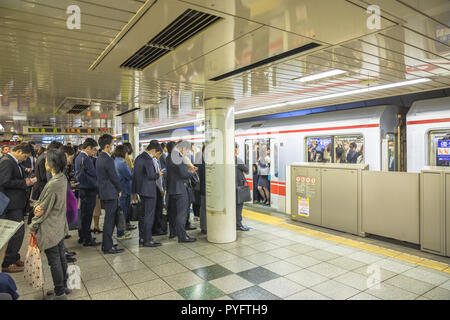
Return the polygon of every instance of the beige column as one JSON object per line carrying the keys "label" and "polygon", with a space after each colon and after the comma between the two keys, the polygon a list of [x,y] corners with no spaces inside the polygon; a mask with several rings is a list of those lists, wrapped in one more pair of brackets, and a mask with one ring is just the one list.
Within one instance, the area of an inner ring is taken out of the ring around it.
{"label": "beige column", "polygon": [[214,243],[228,243],[236,240],[236,215],[235,182],[234,138],[234,100],[230,98],[222,98],[218,97],[205,99],[205,141],[206,145],[205,152],[206,176],[207,240]]}

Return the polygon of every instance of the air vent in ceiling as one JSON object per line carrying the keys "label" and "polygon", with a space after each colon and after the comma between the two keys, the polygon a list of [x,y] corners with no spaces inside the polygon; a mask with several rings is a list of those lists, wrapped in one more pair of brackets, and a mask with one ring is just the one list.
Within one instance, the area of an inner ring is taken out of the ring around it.
{"label": "air vent in ceiling", "polygon": [[198,11],[192,9],[188,9],[179,16],[170,24],[160,32],[124,62],[119,66],[122,68],[128,68],[142,70],[149,65],[187,41],[214,23],[222,19],[223,18],[217,16]]}
{"label": "air vent in ceiling", "polygon": [[71,114],[79,114],[84,111],[91,106],[89,105],[84,105],[76,104],[66,113]]}
{"label": "air vent in ceiling", "polygon": [[321,45],[317,43],[312,42],[305,45],[291,50],[260,61],[256,62],[252,64],[235,70],[218,76],[209,80],[211,81],[218,81],[230,77],[261,66],[295,55],[315,48]]}

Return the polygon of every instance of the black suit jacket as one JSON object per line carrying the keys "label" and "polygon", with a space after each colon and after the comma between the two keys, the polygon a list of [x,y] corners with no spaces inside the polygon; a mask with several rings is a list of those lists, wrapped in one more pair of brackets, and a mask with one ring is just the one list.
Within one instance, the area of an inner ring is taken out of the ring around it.
{"label": "black suit jacket", "polygon": [[171,154],[166,158],[168,176],[167,180],[168,186],[167,188],[168,194],[175,195],[184,194],[187,190],[187,186],[188,180],[193,174],[188,171],[184,158],[179,151],[173,150]]}
{"label": "black suit jacket", "polygon": [[156,181],[159,177],[159,173],[155,169],[152,158],[148,153],[144,151],[137,157],[134,164],[132,186],[132,194],[138,194],[145,197],[156,198],[157,194],[156,192],[157,190]]}
{"label": "black suit jacket", "polygon": [[121,190],[120,185],[120,181],[115,168],[115,164],[113,159],[105,152],[101,152],[96,161],[96,171],[97,175],[98,189],[100,200],[111,200],[118,199],[118,196]]}
{"label": "black suit jacket", "polygon": [[3,192],[10,200],[9,204],[7,209],[21,209],[25,208],[27,201],[27,187],[26,182],[24,178],[25,174],[21,172],[21,170],[16,162],[13,157],[8,154],[1,158],[0,163],[0,192]]}
{"label": "black suit jacket", "polygon": [[248,166],[244,164],[242,160],[240,158],[236,157],[235,158],[236,167],[235,172],[235,180],[236,186],[242,186],[246,184],[246,179],[244,173],[247,174],[248,174],[249,170]]}

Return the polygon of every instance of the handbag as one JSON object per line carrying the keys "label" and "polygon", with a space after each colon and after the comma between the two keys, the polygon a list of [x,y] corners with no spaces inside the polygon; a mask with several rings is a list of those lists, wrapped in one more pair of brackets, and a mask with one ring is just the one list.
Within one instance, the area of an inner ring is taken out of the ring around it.
{"label": "handbag", "polygon": [[77,220],[78,216],[78,203],[77,199],[72,191],[68,187],[67,191],[66,204],[66,215],[67,221],[69,225],[74,223]]}
{"label": "handbag", "polygon": [[35,234],[31,235],[25,262],[24,263],[24,277],[27,283],[35,289],[39,289],[43,287],[44,281],[41,256],[39,248],[37,246],[36,238]]}
{"label": "handbag", "polygon": [[244,202],[251,201],[251,197],[250,188],[248,185],[243,185],[245,186],[237,186],[237,193],[236,198],[237,204],[243,204]]}
{"label": "handbag", "polygon": [[7,206],[8,207],[10,200],[4,193],[0,192],[0,216],[2,216],[6,210]]}
{"label": "handbag", "polygon": [[115,219],[115,223],[118,231],[119,230],[125,230],[126,228],[126,223],[125,218],[123,212],[120,207],[121,206],[117,206],[116,214]]}
{"label": "handbag", "polygon": [[130,221],[139,221],[139,220],[141,216],[141,211],[143,210],[143,206],[141,202],[136,202],[138,203],[133,203],[131,204],[130,213]]}

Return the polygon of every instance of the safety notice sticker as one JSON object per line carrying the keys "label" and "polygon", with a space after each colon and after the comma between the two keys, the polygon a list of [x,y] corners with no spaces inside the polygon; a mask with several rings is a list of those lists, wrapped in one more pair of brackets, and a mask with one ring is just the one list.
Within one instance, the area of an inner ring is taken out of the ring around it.
{"label": "safety notice sticker", "polygon": [[298,199],[298,215],[301,216],[305,217],[309,217],[309,197],[303,197],[299,196]]}

